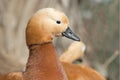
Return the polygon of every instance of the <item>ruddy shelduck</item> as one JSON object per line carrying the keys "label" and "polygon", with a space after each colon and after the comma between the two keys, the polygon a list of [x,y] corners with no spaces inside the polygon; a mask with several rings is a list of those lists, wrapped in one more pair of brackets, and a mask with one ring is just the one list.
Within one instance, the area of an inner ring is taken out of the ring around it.
{"label": "ruddy shelduck", "polygon": [[[26,41],[29,51],[29,56],[27,64],[26,71],[24,72],[12,72],[7,75],[6,75],[1,78],[0,79],[6,80],[105,80],[101,78],[99,79],[99,75],[91,75],[95,73],[94,71],[90,72],[89,73],[90,69],[84,68],[71,64],[62,62],[62,64],[60,61],[58,57],[54,47],[52,43],[54,37],[64,36],[71,39],[76,41],[80,41],[79,37],[78,37],[73,33],[69,27],[69,21],[67,17],[64,13],[59,11],[52,8],[46,8],[42,9],[37,12],[32,16],[27,25],[26,32]],[[81,77],[77,79],[73,77],[76,77],[79,76]],[[96,78],[91,78],[94,77],[98,77],[98,79]],[[77,75],[73,73],[78,73],[78,75]],[[71,74],[72,72],[73,74]],[[72,75],[72,77],[70,76]],[[79,71],[76,71],[77,70]],[[89,77],[86,77],[87,76]]]}
{"label": "ruddy shelduck", "polygon": [[73,33],[69,27],[69,21],[67,17],[64,13],[59,11],[52,8],[46,8],[42,9],[37,12],[32,16],[27,25],[26,32],[26,41],[29,51],[29,56],[27,65],[26,70],[26,71],[22,73],[16,72],[9,73],[9,74],[2,77],[1,79],[8,80],[68,80],[62,65],[61,62],[60,62],[55,49],[52,43],[54,37],[64,36],[68,38],[72,39],[76,41],[80,41],[79,37],[78,37]]}
{"label": "ruddy shelduck", "polygon": [[80,63],[78,64],[74,64],[73,62],[78,59],[83,57],[84,55],[84,54],[86,47],[85,45],[82,41],[78,42],[80,41],[76,41],[72,43],[68,48],[60,57],[60,61],[61,61],[67,75],[68,79],[69,80],[105,80],[103,76],[102,76],[96,71],[88,66],[85,65]]}
{"label": "ruddy shelduck", "polygon": [[64,36],[71,39],[78,41],[80,40],[71,30],[69,27],[69,22],[67,16],[63,13],[54,9],[50,8],[45,8],[40,10],[32,16],[32,17],[28,23],[26,30],[26,42],[28,47],[30,51],[30,55],[28,60],[27,67],[26,71],[23,74],[23,78],[26,80],[68,80],[62,65],[61,64],[58,57],[54,47],[52,43],[54,37],[59,36]]}

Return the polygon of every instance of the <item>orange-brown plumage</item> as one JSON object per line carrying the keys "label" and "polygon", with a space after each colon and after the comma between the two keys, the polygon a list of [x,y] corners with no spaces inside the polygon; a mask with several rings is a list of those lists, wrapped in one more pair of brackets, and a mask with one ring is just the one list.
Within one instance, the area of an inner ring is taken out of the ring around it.
{"label": "orange-brown plumage", "polygon": [[[69,21],[64,13],[61,12],[57,10],[50,8],[44,8],[46,9],[42,9],[35,13],[29,21],[26,29],[26,41],[27,45],[35,44],[39,44],[48,42],[52,42],[53,38],[57,35],[58,35],[62,32],[64,32],[69,25]],[[61,24],[57,24],[56,21],[59,20],[61,21]]]}
{"label": "orange-brown plumage", "polygon": [[61,64],[62,63],[60,63],[55,50],[51,42],[50,43],[46,43],[41,45],[34,45],[30,47],[30,56],[28,61],[27,68],[26,72],[23,73],[24,79],[27,80],[67,80],[67,76],[66,78],[65,73]]}
{"label": "orange-brown plumage", "polygon": [[24,80],[22,72],[11,72],[11,73],[0,75],[0,80]]}
{"label": "orange-brown plumage", "polygon": [[105,80],[103,76],[102,76],[96,71],[89,67],[82,65],[73,64],[64,62],[62,62],[62,66],[63,65],[68,78],[68,80]]}

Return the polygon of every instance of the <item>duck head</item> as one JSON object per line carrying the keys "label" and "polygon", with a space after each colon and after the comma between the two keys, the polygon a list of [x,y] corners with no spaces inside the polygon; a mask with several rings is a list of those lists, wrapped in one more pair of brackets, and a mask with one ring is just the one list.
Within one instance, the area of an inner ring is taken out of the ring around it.
{"label": "duck head", "polygon": [[74,61],[78,59],[82,59],[82,58],[84,55],[84,53],[86,49],[86,45],[81,41],[74,41],[69,47],[60,57],[60,61],[69,63],[73,63]]}
{"label": "duck head", "polygon": [[28,46],[34,44],[40,44],[50,42],[52,42],[53,38],[56,37],[60,36],[64,36],[68,38],[72,39],[76,41],[80,41],[79,37],[78,37],[73,33],[69,27],[69,21],[66,15],[62,12],[56,10],[52,8],[46,8],[42,9],[35,13],[29,21],[26,29],[26,41]]}

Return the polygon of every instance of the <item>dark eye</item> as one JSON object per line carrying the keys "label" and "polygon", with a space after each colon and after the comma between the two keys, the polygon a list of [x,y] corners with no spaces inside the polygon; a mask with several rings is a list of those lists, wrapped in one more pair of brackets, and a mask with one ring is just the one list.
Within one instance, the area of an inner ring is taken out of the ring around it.
{"label": "dark eye", "polygon": [[57,19],[56,23],[59,24],[62,22],[58,20]]}

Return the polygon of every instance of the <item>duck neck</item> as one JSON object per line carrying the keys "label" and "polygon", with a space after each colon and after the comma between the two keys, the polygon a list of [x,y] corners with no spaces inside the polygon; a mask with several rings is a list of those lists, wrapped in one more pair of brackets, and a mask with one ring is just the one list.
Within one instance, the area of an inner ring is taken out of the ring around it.
{"label": "duck neck", "polygon": [[[30,53],[27,65],[27,70],[24,75],[26,75],[28,79],[29,80],[67,80],[66,75],[60,62],[59,61],[58,57],[54,48],[53,44],[50,42],[51,43],[47,43],[39,45],[33,45],[28,49],[30,49]],[[29,79],[28,77],[27,75],[29,75]]]}

